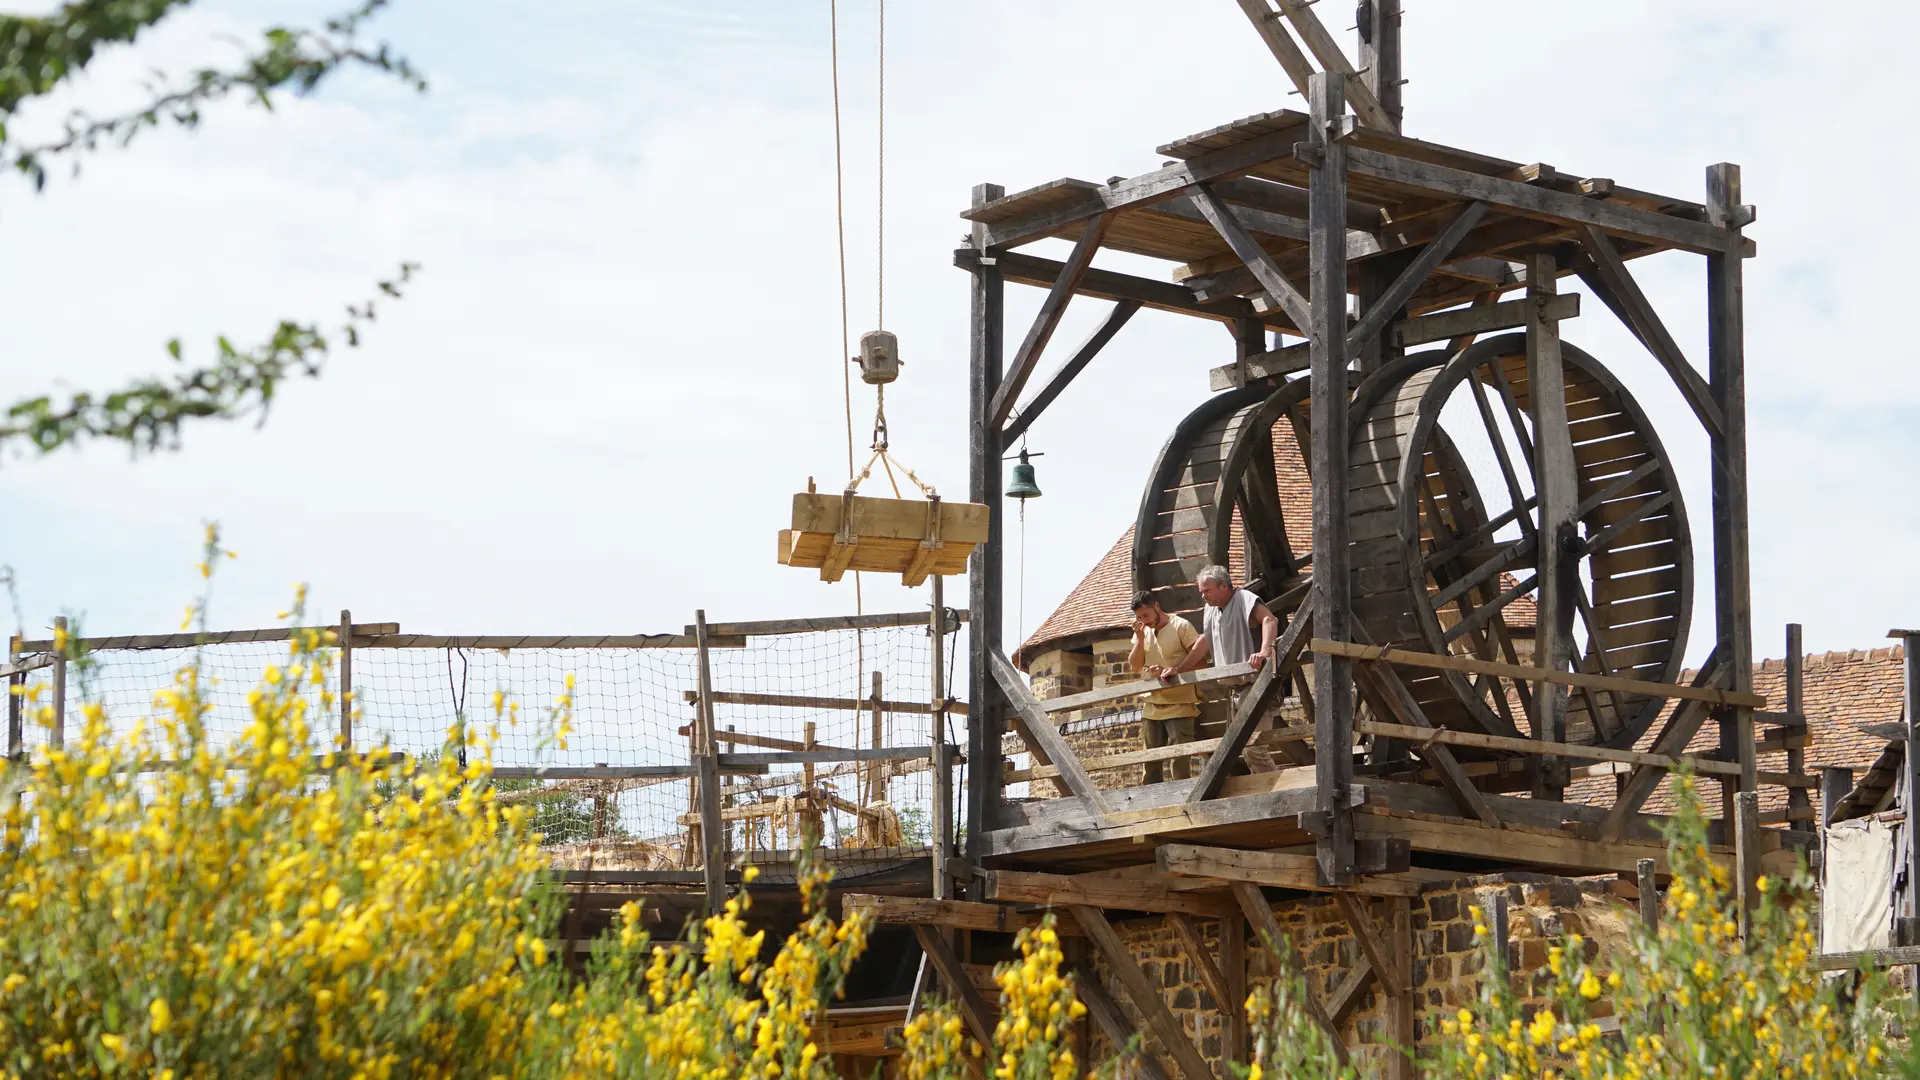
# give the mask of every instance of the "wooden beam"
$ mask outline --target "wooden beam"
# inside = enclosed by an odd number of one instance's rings
[[[1405,970],[1387,950],[1387,943],[1382,939],[1366,909],[1365,901],[1348,892],[1335,892],[1334,902],[1347,922],[1370,965],[1388,988],[1402,990],[1406,987]]]
[[[1077,294],[1116,302],[1129,300],[1138,302],[1144,307],[1207,318],[1231,324],[1241,319],[1259,317],[1250,301],[1239,296],[1203,302],[1186,286],[1091,267],[1081,277]],[[1057,279],[1062,262],[1022,252],[1006,252],[991,257],[1006,281],[1048,287]],[[972,249],[957,249],[954,263],[965,270],[978,266],[984,257]],[[1276,314],[1263,319],[1269,326],[1280,329],[1294,329],[1291,322]]]
[[[1442,784],[1465,811],[1489,827],[1499,828],[1502,822],[1440,738],[1428,738],[1439,731],[1425,715],[1422,708],[1390,664],[1369,664],[1363,669],[1381,692],[1391,712],[1409,722],[1415,734],[1401,737],[1413,739],[1413,751],[1438,772]]]
[[[984,834],[981,854],[986,857],[1093,844],[1159,834],[1287,818],[1314,810],[1318,801],[1313,787],[1299,786],[1197,803],[1177,803],[1121,814],[1102,820],[1048,820],[1041,824],[994,829]],[[1364,801],[1365,787],[1354,784],[1351,797]]]
[[[1044,755],[1046,762],[1061,769],[1060,780],[1072,794],[1084,802],[1093,816],[1103,818],[1112,812],[1106,798],[1080,765],[1076,752],[1068,745],[1020,675],[996,644],[989,649],[989,661],[994,676],[1020,724],[1022,736],[1035,756]]]
[[[1269,252],[1250,236],[1233,211],[1205,184],[1196,183],[1191,190],[1192,202],[1271,297],[1288,316],[1296,327],[1305,327],[1310,321],[1308,300],[1281,270]]]
[[[1214,1000],[1216,1009],[1225,1017],[1238,1011],[1243,1006],[1229,988],[1225,976],[1210,954],[1203,935],[1190,915],[1170,911],[1164,919],[1175,930],[1203,983]],[[1237,920],[1241,917],[1237,907],[1221,918]],[[1229,1053],[1222,1056],[1234,1056]]]
[[[1115,303],[1102,323],[1061,367],[1054,373],[1029,402],[1009,419],[1003,431],[1003,443],[1012,443],[1025,433],[1044,411],[1088,365],[1143,305],[1138,300],[1122,300]]]
[[[1335,887],[1324,883],[1313,856],[1283,852],[1255,851],[1175,843],[1160,846],[1155,853],[1157,867],[1162,874],[1240,882],[1314,892],[1336,892],[1346,889],[1360,895],[1391,896],[1418,896],[1424,882],[1410,873],[1365,875],[1357,878],[1350,886]]]
[[[1606,840],[1619,839],[1663,778],[1663,771],[1646,765],[1636,765],[1634,771],[1620,788],[1613,806],[1599,828],[1599,836]],[[1652,752],[1665,756],[1675,756],[1686,748],[1708,716],[1707,702],[1685,699],[1675,710],[1651,746]],[[1694,681],[1694,688],[1711,686],[1725,679],[1726,668],[1720,657],[1723,651],[1717,646],[1703,664]]]
[[[1242,882],[1234,886],[1234,895],[1254,932],[1275,958],[1284,972],[1301,980],[1302,1005],[1308,1013],[1326,1032],[1341,1064],[1346,1065],[1349,1061],[1347,1048],[1338,1028],[1322,1007],[1311,987],[1305,985],[1306,969],[1297,947],[1280,926],[1267,901],[1257,885]]]
[[[134,650],[178,649],[209,645],[257,642],[285,641],[311,630],[320,632],[337,631],[335,626],[319,627],[281,627],[251,630],[176,633],[172,634],[100,637],[72,639],[71,644],[84,652]],[[399,623],[354,623],[354,636],[390,635],[399,633]],[[54,639],[27,639],[18,642],[17,651],[21,654],[52,652]]]
[[[1711,436],[1724,431],[1724,419],[1707,382],[1687,360],[1679,346],[1649,302],[1606,233],[1595,225],[1583,224],[1576,232],[1591,262],[1591,269],[1582,271],[1581,278],[1637,338],[1673,380],[1685,400]]]
[[[1395,341],[1404,347],[1449,340],[1465,335],[1477,335],[1525,326],[1532,300],[1514,300],[1480,306],[1474,306],[1406,319],[1394,326]],[[1546,301],[1546,315],[1557,320],[1577,317],[1580,313],[1580,293],[1556,294]]]
[[[1760,895],[1757,883],[1761,873],[1761,854],[1758,791],[1740,791],[1735,796],[1736,810],[1734,823],[1735,873],[1735,887],[1742,937],[1750,935],[1752,914],[1759,907]]]
[[[1536,740],[1471,732],[1360,720],[1356,725],[1358,733],[1423,742],[1506,751],[1521,754],[1542,754],[1586,760],[1642,765],[1658,770],[1671,771],[1687,768],[1704,775],[1739,775],[1739,765],[1696,754],[1669,755],[1566,743],[1546,743]]]
[[[1001,904],[954,900],[939,900],[916,897],[849,893],[842,897],[843,919],[862,912],[878,925],[926,925],[944,928],[1013,934],[1023,929],[1037,929],[1044,923],[1041,915],[1020,912]],[[1063,919],[1055,928],[1063,935],[1072,936],[1078,934],[1077,925]]]
[[[1399,981],[1386,980],[1389,1000],[1387,1006],[1388,1080],[1415,1080],[1417,1074],[1411,1054],[1416,1044],[1416,1019],[1420,1003],[1418,990],[1411,981],[1415,953],[1412,926],[1412,901],[1408,897],[1389,900],[1391,922],[1388,939],[1399,973],[1404,977]]]
[[[1312,238],[1309,264],[1311,313],[1310,461],[1312,480],[1312,591],[1316,637],[1345,642],[1352,622],[1348,498],[1349,358],[1345,344],[1348,285],[1346,240],[1347,146],[1333,136],[1335,123],[1345,112],[1345,76],[1323,72],[1311,79],[1309,98],[1310,115],[1309,222]],[[1353,681],[1350,661],[1334,654],[1316,653],[1314,664],[1314,718],[1316,730],[1317,852],[1324,879],[1335,886],[1351,882],[1354,874],[1354,841],[1349,791],[1352,786]]]
[[[1107,909],[1193,914],[1217,918],[1231,910],[1231,905],[1212,897],[1172,890],[1155,881],[1097,876],[1052,874],[997,870],[985,872],[985,892],[989,899],[1010,902],[1042,904],[1055,907],[1090,905]]]
[[[1070,909],[1092,943],[1126,991],[1133,1004],[1186,1080],[1214,1080],[1212,1071],[1167,1006],[1158,988],[1149,981],[1122,940],[1098,908],[1086,905],[1074,905]]]
[[[1039,705],[1044,712],[1056,713],[1146,694],[1167,687],[1202,685],[1232,679],[1242,679],[1257,673],[1249,662],[1205,668],[1182,674],[1170,679],[1149,681],[1145,679],[1043,701]]]
[[[1375,980],[1376,974],[1363,954],[1355,965],[1330,994],[1325,1009],[1331,1022],[1336,1025],[1344,1024],[1348,1016],[1360,1002],[1367,986]]]
[[[1484,201],[1511,213],[1569,225],[1591,224],[1612,234],[1661,247],[1676,247],[1704,255],[1726,250],[1731,235],[1728,229],[1615,202],[1557,191],[1544,186],[1489,176],[1355,146],[1348,149],[1348,170],[1353,175],[1388,183],[1409,191],[1448,198]]]
[[[1477,201],[1464,206],[1442,232],[1421,248],[1412,261],[1362,314],[1359,323],[1347,333],[1346,348],[1350,355],[1363,349],[1384,330],[1388,322],[1399,314],[1417,290],[1440,264],[1484,217],[1488,208],[1486,203]]]
[[[1305,603],[1296,610],[1276,647],[1274,660],[1264,666],[1252,687],[1243,694],[1216,747],[1207,759],[1185,800],[1191,804],[1216,797],[1231,766],[1239,761],[1262,715],[1275,700],[1284,701],[1286,688],[1296,670],[1299,651],[1313,623],[1313,598],[1310,594]]]
[[[784,751],[724,753],[718,755],[722,769],[733,769],[743,766],[860,761],[864,762],[917,759],[928,759],[933,752],[930,746],[908,747],[840,748],[825,748],[808,751]]]
[[[956,252],[956,263],[970,271],[968,390],[968,501],[989,507],[988,538],[971,552],[968,570],[969,609],[975,619],[968,636],[967,700],[972,711],[967,730],[968,771],[964,822],[967,861],[978,866],[983,839],[995,825],[1005,803],[999,779],[1006,709],[990,670],[989,649],[1002,639],[1004,577],[1003,446],[999,428],[988,422],[993,396],[997,392],[1003,370],[1005,269],[1002,261],[988,256],[987,227],[976,222],[971,229],[971,245]],[[971,206],[977,211],[1005,195],[1003,186],[979,183],[971,191]]]
[[[1297,124],[1228,147],[1199,155],[1155,171],[1090,189],[1083,200],[981,225],[976,244],[984,249],[1003,249],[1046,236],[1105,211],[1148,205],[1181,195],[1194,183],[1238,176],[1275,159],[1292,157],[1294,143],[1303,137]]]
[[[355,649],[459,649],[503,651],[541,649],[609,649],[698,648],[694,636],[667,634],[616,635],[492,635],[462,636],[395,633],[388,635],[356,635],[352,643]],[[725,637],[709,634],[707,640],[708,649],[745,648],[748,640],[742,636]]]
[[[1309,651],[1367,661],[1382,660],[1396,664],[1477,674],[1497,675],[1512,679],[1555,681],[1568,686],[1617,691],[1645,696],[1700,701],[1710,704],[1755,707],[1766,704],[1764,697],[1750,693],[1740,693],[1699,685],[1685,686],[1571,672],[1549,672],[1539,668],[1461,656],[1433,654],[1393,648],[1323,640],[1316,637],[1306,646]]]
[[[1314,71],[1313,67],[1286,31],[1277,23],[1277,16],[1265,0],[1237,0],[1241,9],[1294,85],[1297,92],[1304,97],[1309,91],[1309,81]]]
[[[1534,302],[1525,331],[1529,413],[1532,430],[1532,470],[1538,505],[1539,522],[1534,550],[1538,583],[1534,660],[1547,672],[1564,672],[1576,667],[1573,635],[1579,560],[1567,547],[1578,527],[1579,479],[1568,420],[1565,379],[1558,322],[1545,316],[1545,303],[1557,290],[1556,262],[1552,253],[1534,253],[1527,260],[1528,300]],[[1544,742],[1564,741],[1568,696],[1564,685],[1549,679],[1536,679],[1532,691],[1534,736]],[[1563,793],[1558,762],[1548,758],[1535,773],[1534,797],[1559,801]]]
[[[714,732],[715,721],[711,702],[712,688],[708,638],[704,610],[696,611],[697,681],[703,703],[698,710],[698,733],[694,741],[698,774],[694,779],[700,823],[700,852],[702,860],[706,912],[709,917],[718,916],[724,906],[727,862],[727,831],[721,817],[719,757]]]
[[[1110,755],[1081,759],[1081,764],[1089,773],[1151,762],[1210,753],[1219,746],[1221,739],[1211,738]],[[1301,725],[1272,729],[1258,733],[1249,744],[1270,746],[1282,743],[1299,743],[1312,739],[1312,727]],[[1007,783],[1055,778],[1060,771],[1054,766],[1036,766],[1026,770],[1009,770],[1003,774]]]
[[[1818,970],[1827,971],[1851,970],[1861,968],[1879,968],[1920,964],[1920,946],[1903,946],[1877,950],[1828,954],[1814,958],[1814,967]]]
[[[1037,366],[1041,354],[1056,329],[1102,241],[1113,214],[1109,212],[1094,217],[1087,222],[1049,291],[992,400],[989,419],[995,427],[1003,428],[1027,381]]]
[[[1327,73],[1337,74],[1344,83],[1343,92],[1360,121],[1368,127],[1389,132],[1398,130],[1394,120],[1386,112],[1375,95],[1355,73],[1344,53],[1309,7],[1312,0],[1278,0],[1279,7],[1298,33],[1302,41]]]
[[[936,928],[921,924],[914,924],[913,931],[924,953],[932,963],[958,1004],[961,1015],[974,1039],[985,1049],[993,1046],[993,1014],[959,959],[943,936]]]
[[[1138,1071],[1145,1080],[1167,1080],[1166,1073],[1156,1058],[1144,1049],[1144,1041],[1136,1043],[1134,1027],[1110,995],[1096,973],[1088,966],[1079,966],[1073,970],[1073,982],[1076,996],[1087,1008],[1090,1016],[1119,1054],[1125,1054],[1130,1046],[1135,1048],[1133,1052],[1138,1061]]]
[[[1633,871],[1641,858],[1656,858],[1662,872],[1667,872],[1665,848],[1659,845],[1582,839],[1576,836],[1514,829],[1492,830],[1478,824],[1389,817],[1362,811],[1356,814],[1356,834],[1365,837],[1399,837],[1408,840],[1416,851],[1472,856],[1509,863],[1523,863],[1591,873]],[[1727,856],[1714,855],[1715,862],[1731,862]]]
[[[845,616],[833,616],[757,621],[746,621],[708,624],[710,637],[737,637],[770,636],[848,630],[927,626],[930,614],[922,612],[885,613]],[[951,614],[963,623],[969,620],[969,611],[957,610]],[[693,636],[694,628],[690,625],[684,630],[687,636]]]

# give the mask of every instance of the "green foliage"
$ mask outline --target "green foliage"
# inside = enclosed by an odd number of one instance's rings
[[[42,143],[23,143],[13,132],[14,116],[23,105],[62,86],[108,46],[127,43],[191,0],[78,0],[45,17],[0,15],[0,164],[25,175],[39,191],[46,184],[48,161],[65,158],[77,173],[81,154],[109,145],[126,146],[141,132],[169,124],[196,129],[205,107],[238,93],[270,111],[278,93],[308,94],[341,69],[362,68],[389,75],[420,91],[427,85],[419,73],[385,44],[364,47],[357,39],[362,24],[389,1],[369,0],[313,29],[275,26],[264,31],[260,45],[231,68],[201,68],[177,79],[158,75],[147,85],[148,102],[128,112],[99,116],[79,109],[67,117],[61,137]],[[19,401],[0,414],[0,447],[24,442],[42,453],[91,437],[125,443],[137,454],[177,447],[182,424],[190,420],[254,416],[263,421],[282,380],[318,376],[336,342],[357,348],[363,330],[375,320],[375,302],[348,305],[346,321],[330,331],[313,322],[281,320],[263,343],[239,347],[224,336],[217,338],[213,358],[168,377],[141,378],[116,391],[75,393],[62,403],[44,395]],[[403,262],[396,276],[376,283],[380,294],[396,300],[417,266]],[[179,339],[166,344],[176,364],[184,359]]]

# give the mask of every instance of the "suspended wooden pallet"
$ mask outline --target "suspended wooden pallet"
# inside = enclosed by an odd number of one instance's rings
[[[822,581],[838,581],[847,570],[898,573],[908,587],[920,585],[930,574],[949,575],[965,572],[972,547],[987,540],[990,508],[982,504],[944,502],[935,497],[924,501],[860,497],[849,492],[840,494],[799,493],[794,496],[791,528],[780,531],[778,561],[784,565],[820,569]]]

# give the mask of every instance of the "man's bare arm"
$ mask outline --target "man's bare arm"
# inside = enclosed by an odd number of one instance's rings
[[[1266,662],[1275,658],[1273,654],[1278,631],[1278,620],[1263,602],[1254,604],[1250,618],[1259,622],[1261,630],[1261,647],[1250,660],[1256,671]]]

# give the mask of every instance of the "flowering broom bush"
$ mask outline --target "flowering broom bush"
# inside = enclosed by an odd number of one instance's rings
[[[1783,880],[1763,878],[1748,934],[1741,938],[1736,897],[1727,868],[1710,856],[1704,815],[1691,776],[1677,776],[1677,811],[1669,827],[1668,852],[1673,876],[1657,931],[1649,932],[1635,919],[1630,944],[1602,958],[1576,933],[1549,949],[1546,968],[1510,976],[1503,947],[1492,939],[1482,910],[1472,909],[1485,974],[1477,1003],[1440,1020],[1439,1038],[1419,1057],[1420,1072],[1437,1080],[1750,1080],[1784,1078],[1868,1080],[1920,1074],[1907,1043],[1895,1036],[1914,1022],[1910,1003],[1890,997],[1884,975],[1866,971],[1825,980],[1811,963],[1817,956],[1817,895],[1804,867]],[[1249,1003],[1258,1042],[1249,1077],[1329,1078],[1343,1072],[1321,1032],[1298,1006],[1299,986],[1284,978],[1254,994]]]

